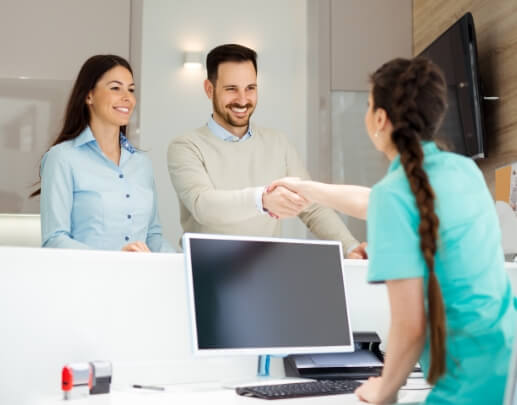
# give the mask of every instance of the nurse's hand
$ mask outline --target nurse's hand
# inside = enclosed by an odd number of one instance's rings
[[[363,242],[349,252],[347,256],[347,259],[359,259],[364,260],[368,258],[367,252],[366,251],[367,243]]]
[[[297,194],[308,201],[307,194],[307,189],[309,185],[309,181],[304,181],[297,177],[283,177],[285,178],[278,179],[272,182],[267,188],[267,192],[272,192],[278,187],[284,187]]]
[[[396,392],[394,394],[383,392],[383,381],[382,377],[370,377],[367,381],[355,390],[355,393],[360,400],[364,402],[372,403],[377,404],[391,404],[397,402],[397,397]]]
[[[277,219],[281,219],[295,217],[308,207],[309,202],[296,193],[282,186],[278,186],[270,191],[265,191],[262,196],[262,202],[264,209],[266,209],[271,216]]]
[[[133,252],[150,252],[150,250],[147,245],[144,242],[138,241],[134,242],[132,242],[126,245],[121,249],[122,251]]]

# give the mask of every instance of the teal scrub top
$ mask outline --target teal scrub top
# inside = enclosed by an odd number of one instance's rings
[[[439,150],[434,142],[422,143],[424,154],[424,167],[436,196],[435,209],[440,221],[437,252],[435,259],[435,271],[441,288],[445,306],[447,334],[446,341],[446,374],[440,378],[426,400],[427,404],[502,404],[517,319],[514,298],[504,263],[499,225],[493,200],[487,188],[482,174],[472,160],[456,154]],[[426,294],[428,271],[419,245],[420,241],[418,231],[419,213],[398,155],[392,162],[385,177],[373,187],[369,201],[367,225],[369,263],[368,282],[423,277]],[[429,365],[429,335],[420,360],[425,376]],[[427,298],[424,304],[427,310]]]

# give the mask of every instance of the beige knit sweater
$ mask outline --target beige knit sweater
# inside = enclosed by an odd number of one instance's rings
[[[256,206],[255,195],[255,187],[266,186],[276,179],[288,176],[308,178],[308,174],[297,154],[284,135],[271,129],[266,129],[253,125],[251,138],[243,142],[226,142],[217,137],[205,126],[185,135],[175,138],[170,144],[168,150],[168,165],[170,177],[180,202],[180,219],[184,232],[227,234],[270,237],[281,235],[281,221],[259,212]],[[328,208],[314,204],[298,215],[314,235],[321,239],[341,241],[345,252],[352,246],[358,243],[335,212]]]

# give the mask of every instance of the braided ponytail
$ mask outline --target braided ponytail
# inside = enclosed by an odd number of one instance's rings
[[[435,212],[435,196],[427,175],[423,167],[424,156],[421,144],[421,140],[431,140],[440,124],[445,111],[445,83],[442,75],[436,66],[426,59],[418,58],[412,60],[396,59],[382,66],[372,77],[372,91],[375,108],[384,108],[394,127],[391,135],[392,141],[400,156],[400,160],[415,199],[420,218],[419,228],[420,246],[429,274],[427,290],[428,302],[428,313],[430,329],[430,366],[427,379],[433,385],[445,372],[445,343],[446,333],[444,304],[440,286],[434,270],[435,258],[437,247],[439,220]]]
[[[420,215],[419,233],[420,237],[420,247],[429,272],[428,287],[428,306],[430,330],[431,354],[431,362],[427,378],[430,383],[434,384],[445,371],[445,316],[444,305],[440,287],[434,271],[434,258],[437,248],[437,243],[439,220],[435,212],[434,205],[435,197],[426,172],[423,168],[423,151],[416,134],[407,127],[393,130],[392,139],[400,155],[401,163],[408,179],[411,190],[415,196],[417,208]]]

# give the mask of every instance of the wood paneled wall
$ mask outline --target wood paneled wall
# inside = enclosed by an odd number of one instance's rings
[[[413,0],[413,54],[418,54],[468,10],[474,16],[478,47],[479,67],[484,89],[485,96],[499,96],[501,100],[485,102],[485,124],[487,132],[487,159],[477,161],[493,194],[495,178],[494,169],[517,160],[517,0]]]

